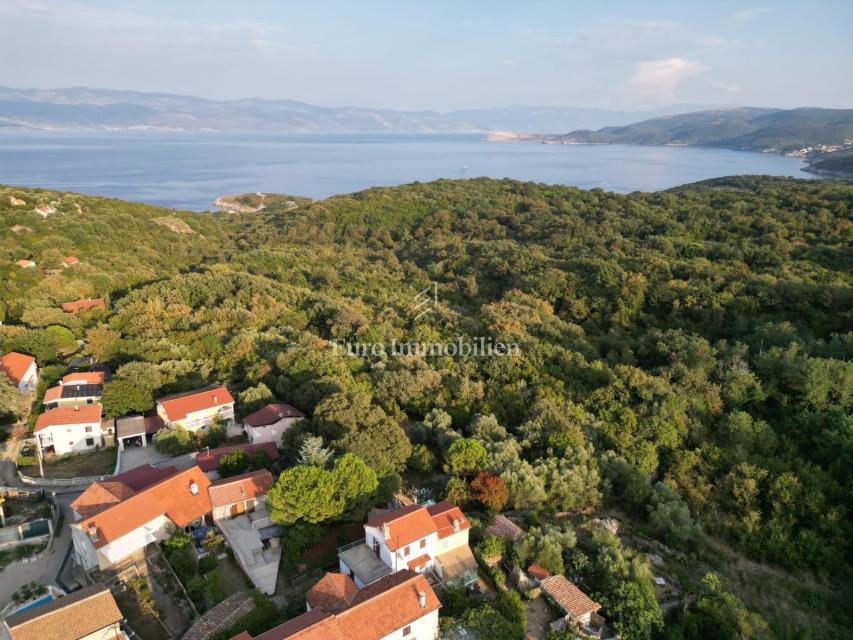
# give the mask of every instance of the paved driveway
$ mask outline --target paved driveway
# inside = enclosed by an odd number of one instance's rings
[[[191,454],[174,457],[158,452],[152,444],[146,447],[129,447],[124,449],[121,453],[120,473],[135,468],[145,464],[150,464],[157,467],[170,466],[175,466],[180,469],[184,469],[192,467],[195,463],[195,457]]]

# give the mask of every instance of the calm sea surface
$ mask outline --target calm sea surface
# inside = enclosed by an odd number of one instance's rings
[[[120,132],[116,133],[0,133],[0,184],[56,188],[194,210],[210,209],[215,198],[224,194],[252,191],[287,193],[317,198],[379,186],[442,178],[503,177],[625,192],[658,190],[709,178],[737,174],[760,174],[805,177],[802,160],[774,155],[713,149],[608,145],[547,145],[531,143],[487,143],[482,135],[257,134]]]

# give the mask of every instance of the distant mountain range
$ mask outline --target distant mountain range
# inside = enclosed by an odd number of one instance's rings
[[[692,111],[702,107],[695,105],[676,105],[652,111],[627,111],[566,107],[516,106],[501,108],[473,109],[442,113],[431,111],[404,111],[351,107],[323,107],[291,100],[270,100],[254,98],[223,101],[172,94],[81,88],[43,90],[0,87],[0,129],[31,130],[100,130],[131,129],[293,132],[376,133],[384,132],[415,133],[486,132],[504,130],[519,132],[560,132],[578,129],[594,129],[610,125],[624,125],[643,119]]]
[[[807,157],[853,146],[853,109],[798,108],[789,110],[741,107],[737,108],[713,109],[689,113],[662,116],[622,126],[609,126],[596,130],[580,129],[561,135],[538,135],[522,134],[515,136],[493,135],[492,140],[534,140],[554,144],[608,144],[707,146],[742,150],[795,154]]]

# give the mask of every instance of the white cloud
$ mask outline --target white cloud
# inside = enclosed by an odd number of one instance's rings
[[[662,102],[670,102],[675,99],[675,94],[681,82],[686,79],[711,68],[696,61],[675,57],[663,59],[644,61],[637,64],[630,79],[630,84],[642,97],[656,100]]]
[[[739,92],[741,88],[737,83],[730,83],[720,82],[716,81],[711,83],[711,85],[725,92],[730,93],[735,93]]]

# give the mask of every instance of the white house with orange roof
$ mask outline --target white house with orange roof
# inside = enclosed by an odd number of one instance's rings
[[[35,357],[13,351],[7,353],[0,358],[0,371],[8,377],[10,381],[18,387],[18,389],[25,393],[30,393],[34,391],[38,383],[38,372]]]
[[[101,425],[101,416],[102,408],[99,403],[89,405],[77,405],[51,409],[38,416],[34,430],[35,440],[42,455],[49,454],[59,455],[84,452],[103,446],[104,440]]]
[[[194,466],[186,470],[177,472],[138,491],[125,482],[115,481],[94,484],[71,505],[77,514],[86,514],[82,519],[70,525],[76,561],[86,570],[106,569],[130,559],[142,560],[146,547],[167,538],[174,530],[201,526],[211,511],[209,492],[210,481],[198,467]]]
[[[282,435],[296,423],[304,418],[304,413],[286,403],[271,403],[258,410],[244,417],[242,421],[243,425],[243,430],[251,443],[256,444],[267,442],[272,442],[278,445],[282,443]]]
[[[193,433],[205,430],[214,424],[217,419],[221,420],[227,428],[232,427],[234,422],[234,400],[227,388],[221,384],[214,387],[170,396],[158,399],[156,403],[156,410],[166,428],[174,428],[181,427]]]
[[[46,408],[64,407],[77,405],[92,404],[99,402],[103,394],[103,388],[106,374],[102,371],[93,371],[91,372],[76,372],[64,376],[57,385],[48,389],[45,393],[43,403]]]
[[[339,567],[341,572],[351,577],[357,586],[361,587],[391,573],[406,569],[433,575],[446,584],[455,583],[469,584],[475,580],[477,565],[468,543],[470,524],[460,509],[447,501],[428,506],[412,505],[399,509],[378,509],[371,512],[365,525],[365,539],[341,548],[339,552]]]
[[[307,593],[308,611],[274,628],[253,637],[245,631],[235,636],[230,640],[285,640],[290,638],[302,640],[434,640],[438,639],[440,601],[424,576],[414,571],[403,570],[386,576],[367,586],[358,588],[349,577],[336,574],[327,574]]]

